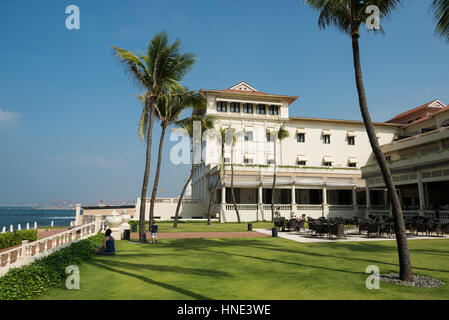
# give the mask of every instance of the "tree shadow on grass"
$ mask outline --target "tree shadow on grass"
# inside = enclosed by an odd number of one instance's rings
[[[218,278],[232,277],[232,275],[227,272],[207,269],[195,268],[188,268],[176,266],[161,265],[151,264],[143,264],[124,262],[119,261],[115,260],[108,260],[107,263],[108,265],[117,267],[135,270],[140,270],[144,269],[149,271],[166,272],[170,272],[178,274],[188,274]]]
[[[104,265],[90,261],[90,265],[91,264],[109,271],[135,278],[142,281],[152,285],[158,286],[165,289],[179,293],[183,294],[189,297],[200,300],[210,300],[211,298],[196,293],[189,290],[177,287],[176,286],[161,282],[145,277],[140,275],[125,271],[116,269],[109,266]]]
[[[346,273],[366,275],[366,273],[364,272],[356,272],[343,269],[339,269],[322,266],[307,264],[296,262],[280,261],[282,260],[264,258],[255,256],[252,256],[234,253],[216,251],[207,249],[197,249],[195,250],[219,254],[221,254],[240,257],[251,259],[253,259],[265,262],[274,262],[284,264],[292,265],[296,266],[312,268],[335,272],[342,272]]]

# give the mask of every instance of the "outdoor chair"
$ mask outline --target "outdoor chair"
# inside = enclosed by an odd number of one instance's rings
[[[310,234],[313,230],[314,232],[316,227],[315,221],[316,220],[310,217],[307,217],[308,225],[308,229]]]
[[[287,226],[286,227],[288,231],[296,231],[298,222],[298,220],[294,218],[290,219],[287,223]]]
[[[415,232],[416,230],[416,236],[418,236],[420,232],[422,233],[426,233],[427,236],[428,232],[428,221],[425,221],[428,219],[417,219],[414,221],[413,228]]]
[[[367,237],[370,237],[370,233],[376,233],[378,236],[379,232],[379,223],[375,221],[369,221],[365,223],[367,224],[366,225]]]
[[[280,228],[281,228],[282,231],[285,231],[286,223],[286,221],[285,217],[282,217],[278,218],[274,218],[273,222],[274,222],[275,227]]]
[[[329,230],[329,228],[326,220],[320,219],[318,219],[314,221],[315,225],[315,235],[319,234],[322,238],[324,234],[328,234]]]
[[[298,223],[297,224],[296,229],[298,231],[302,231],[300,230],[305,228],[305,220],[300,220],[296,222]]]
[[[329,237],[330,235],[334,235],[338,238],[337,239],[343,238],[347,239],[346,238],[344,231],[345,223],[341,221],[335,220],[329,222],[328,233],[329,231]]]
[[[428,235],[432,235],[432,232],[436,232],[437,237],[441,235],[442,237],[443,235],[443,234],[439,220],[431,220],[428,222],[428,226],[427,233]]]

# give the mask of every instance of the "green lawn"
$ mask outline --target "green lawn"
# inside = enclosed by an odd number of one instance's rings
[[[208,226],[205,221],[187,221],[178,222],[178,228],[173,228],[173,221],[156,221],[159,228],[159,232],[165,233],[166,232],[237,232],[241,231],[242,232],[247,231],[247,223],[219,223],[215,222]],[[272,222],[252,222],[253,226],[253,229],[259,228],[262,229],[269,229],[274,226]],[[138,221],[131,221],[130,224],[137,224],[138,226]],[[148,222],[146,222],[146,230],[148,230]]]
[[[61,288],[54,288],[39,298],[44,299],[449,299],[449,285],[436,289],[412,288],[383,283],[380,290],[369,290],[365,288],[366,275],[365,270],[368,265],[378,265],[382,273],[398,271],[395,241],[323,243],[299,243],[280,238],[263,238],[217,239],[176,239],[164,240],[159,244],[155,245],[116,241],[117,256],[96,256],[80,266],[81,276],[81,290],[68,290]],[[415,240],[409,242],[415,273],[432,276],[449,283],[449,240]]]

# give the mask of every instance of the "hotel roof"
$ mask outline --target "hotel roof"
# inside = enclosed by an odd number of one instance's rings
[[[359,124],[364,124],[364,122],[363,121],[355,120],[332,119],[324,118],[318,118],[298,117],[290,117],[288,118],[292,120],[313,121],[318,121],[333,122],[338,123]],[[392,123],[380,122],[373,122],[374,125],[383,126],[401,127],[403,124]]]
[[[228,93],[240,95],[259,96],[263,95],[266,97],[284,99],[288,100],[289,105],[297,100],[298,96],[276,95],[263,92],[259,91],[247,83],[243,81],[227,89],[222,90],[206,89],[201,89],[200,92],[221,93]]]

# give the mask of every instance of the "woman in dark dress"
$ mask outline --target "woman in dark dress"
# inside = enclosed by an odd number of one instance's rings
[[[107,229],[105,233],[104,242],[103,246],[97,249],[96,254],[101,255],[115,255],[115,252],[114,239],[111,235],[112,232],[111,229]]]

